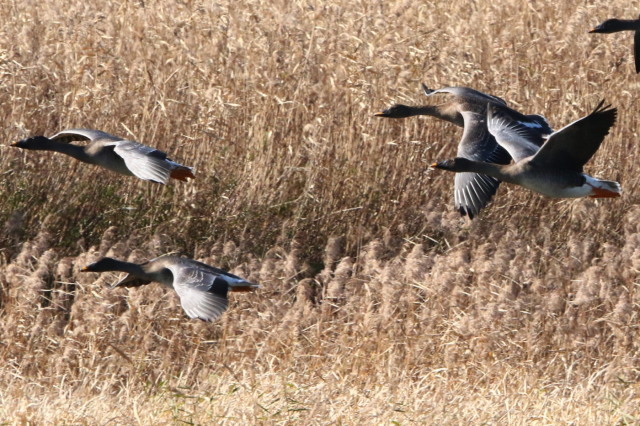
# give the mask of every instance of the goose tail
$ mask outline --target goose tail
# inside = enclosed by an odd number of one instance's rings
[[[242,280],[237,280],[239,281],[235,281],[229,282],[229,291],[238,292],[247,292],[255,290],[261,287],[259,286],[261,285]]]
[[[589,183],[592,188],[592,192],[588,197],[595,198],[607,198],[620,197],[622,193],[622,189],[620,184],[618,182],[594,179],[593,181]]]
[[[179,180],[187,182],[188,178],[195,179],[195,176],[191,167],[184,166],[170,160],[166,160],[170,163],[171,167],[170,177]]]

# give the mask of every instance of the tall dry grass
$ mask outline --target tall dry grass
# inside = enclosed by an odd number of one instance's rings
[[[0,239],[0,418],[9,422],[112,423],[192,422],[263,423],[482,423],[639,422],[638,281],[640,231],[637,187],[638,76],[633,72],[632,35],[593,36],[585,32],[604,18],[636,16],[624,2],[440,2],[435,4],[401,1],[191,2],[187,1],[93,2],[81,5],[20,0],[0,4],[0,110],[5,142],[71,127],[94,127],[165,149],[176,160],[196,168],[196,181],[162,186],[119,176],[62,156],[0,147],[0,223],[4,224]],[[619,108],[618,122],[587,169],[594,175],[621,181],[626,194],[619,200],[551,200],[503,184],[494,202],[473,222],[459,218],[452,208],[452,175],[426,170],[430,161],[453,155],[460,130],[428,118],[386,122],[370,115],[393,102],[421,103],[420,81],[430,86],[467,85],[501,96],[526,113],[543,113],[557,129],[587,112],[603,97]],[[128,290],[106,290],[114,275],[79,274],[79,268],[103,255],[139,261],[174,249],[264,284],[258,293],[233,297],[229,311],[215,325],[186,320],[174,295],[157,286]]]

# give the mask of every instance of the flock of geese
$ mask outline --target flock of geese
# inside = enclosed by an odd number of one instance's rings
[[[503,99],[466,87],[449,87],[433,90],[422,84],[426,96],[447,94],[447,101],[436,105],[410,106],[397,104],[375,115],[380,117],[401,118],[419,115],[433,116],[464,128],[455,158],[434,163],[432,167],[456,173],[454,187],[455,208],[461,213],[473,219],[495,194],[501,181],[518,185],[550,197],[568,198],[589,197],[601,198],[621,196],[621,187],[617,182],[601,180],[582,173],[584,164],[594,155],[616,120],[616,109],[601,101],[590,114],[554,132],[542,115],[525,115],[509,107]],[[128,274],[112,286],[136,287],[153,282],[158,282],[175,290],[188,317],[209,321],[217,319],[228,307],[228,291],[250,291],[260,286],[228,272],[188,258],[165,255],[140,264],[105,257],[81,269],[85,272],[120,271]],[[100,166],[115,172],[166,185],[170,178],[184,181],[195,178],[192,168],[173,161],[164,152],[131,140],[124,139],[99,130],[71,129],[62,131],[50,137],[36,136],[15,142],[11,146],[29,150],[60,152],[83,162]],[[636,72],[640,72],[640,20],[610,19],[594,28],[591,33],[609,33],[634,30],[634,47]],[[78,146],[72,142],[86,142]]]
[[[134,287],[157,282],[174,289],[180,298],[181,305],[188,316],[206,321],[212,321],[220,317],[227,307],[228,303],[227,292],[232,291],[249,291],[260,287],[226,271],[188,258],[173,256],[162,256],[140,264],[105,257],[81,269],[82,272],[105,272],[112,271],[127,272],[126,276],[111,286]],[[27,150],[54,151],[68,155],[82,162],[97,165],[118,173],[162,184],[166,184],[171,178],[184,181],[195,178],[192,168],[180,164],[169,159],[166,153],[134,141],[121,138],[99,130],[83,129],[68,129],[49,137],[35,136],[16,142],[10,145]],[[76,145],[72,142],[87,142],[83,145]]]

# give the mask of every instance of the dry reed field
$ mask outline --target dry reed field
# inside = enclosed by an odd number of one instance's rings
[[[12,424],[414,424],[591,424],[640,422],[640,211],[638,157],[640,76],[634,72],[631,33],[600,35],[586,32],[607,17],[635,18],[639,12],[624,1],[451,1],[447,2],[314,0],[217,2],[139,0],[118,2],[99,0],[73,5],[60,1],[15,0],[0,3],[0,109],[4,144],[35,134],[49,135],[66,128],[96,128],[162,149],[178,162],[194,167],[197,179],[164,186],[115,174],[59,154],[0,147],[0,422]],[[617,199],[552,200],[513,185],[502,184],[493,202],[473,222],[453,211],[453,174],[428,169],[431,162],[454,156],[461,129],[426,116],[394,121],[371,116],[394,102],[416,105],[427,101],[419,89],[421,81],[434,88],[461,84],[499,96],[524,113],[543,113],[556,130],[587,113],[603,98],[619,109],[618,120],[585,172],[622,183],[624,195]],[[79,273],[82,267],[104,255],[139,262],[172,251],[227,269],[263,286],[255,293],[231,294],[229,310],[214,324],[186,318],[175,294],[158,284],[131,289],[108,289],[118,274]]]

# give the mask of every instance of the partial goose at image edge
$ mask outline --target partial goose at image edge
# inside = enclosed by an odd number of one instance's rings
[[[624,31],[634,31],[634,60],[636,73],[640,73],[640,18],[635,20],[614,19],[616,18],[606,20],[589,31],[589,33],[594,33],[607,34]]]

